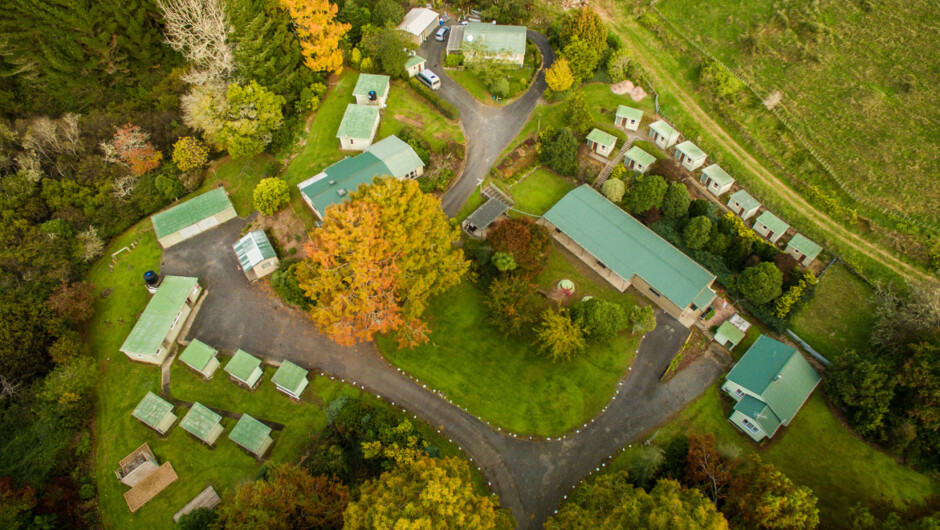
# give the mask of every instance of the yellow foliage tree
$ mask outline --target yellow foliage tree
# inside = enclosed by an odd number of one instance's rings
[[[546,83],[551,90],[555,92],[561,92],[567,90],[574,82],[573,75],[568,60],[560,57],[553,66],[546,71],[545,76]]]
[[[281,0],[281,4],[288,10],[296,26],[296,31],[301,44],[301,51],[305,58],[305,66],[316,72],[327,71],[337,74],[341,73],[343,68],[343,58],[339,43],[341,39],[352,26],[336,21],[337,5],[331,3],[327,0]]]

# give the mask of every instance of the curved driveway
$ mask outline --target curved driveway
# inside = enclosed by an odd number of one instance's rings
[[[631,371],[621,381],[621,390],[594,422],[560,440],[532,441],[515,438],[495,430],[418,384],[384,361],[371,343],[342,348],[319,333],[302,312],[287,307],[265,291],[264,284],[249,284],[237,265],[231,245],[238,239],[247,220],[238,218],[164,251],[161,271],[166,274],[198,276],[208,293],[188,335],[230,352],[240,348],[270,360],[288,359],[310,369],[322,371],[360,386],[419,416],[444,433],[469,454],[499,496],[502,505],[511,509],[521,529],[536,528],[556,510],[565,495],[607,456],[666,419],[705,390],[724,369],[706,356],[663,385],[657,380],[685,339],[684,329],[674,320],[660,312],[657,316],[659,326],[643,340]]]
[[[446,44],[430,39],[421,46],[419,53],[427,59],[427,66],[441,78],[442,85],[438,92],[442,97],[457,106],[461,115],[461,122],[467,141],[466,165],[460,177],[442,197],[442,208],[448,216],[454,217],[478,184],[487,174],[505,148],[518,134],[526,123],[545,89],[544,70],[552,65],[555,57],[546,37],[528,29],[527,38],[538,46],[543,58],[543,67],[537,74],[536,79],[525,93],[515,101],[505,106],[493,106],[482,104],[448,76],[439,62]]]

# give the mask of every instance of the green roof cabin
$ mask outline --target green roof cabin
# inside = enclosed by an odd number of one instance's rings
[[[347,107],[336,136],[340,141],[340,149],[345,150],[363,151],[371,145],[379,125],[379,107],[370,105],[350,104]]]
[[[821,378],[804,357],[793,347],[762,334],[727,375],[721,390],[726,392],[737,402],[729,419],[736,426],[756,441],[772,437],[781,425],[787,427],[819,383]]]
[[[207,407],[197,402],[195,402],[189,411],[180,422],[180,427],[188,432],[204,443],[210,446],[214,445],[216,441],[224,429],[221,423],[222,416],[216,413]]]
[[[230,376],[233,381],[253,390],[259,383],[263,374],[261,367],[261,360],[254,356],[240,349],[239,349],[226,365],[224,369]]]
[[[217,357],[217,350],[194,338],[179,356],[179,360],[189,367],[201,375],[207,380],[211,379],[214,374],[220,365],[220,362]]]
[[[385,107],[389,93],[390,87],[390,77],[385,75],[378,75],[361,73],[353,90],[353,95],[358,105],[368,105],[381,107]]]
[[[407,60],[405,64],[405,69],[409,77],[413,77],[425,69],[426,69],[426,59],[418,55],[414,55]]]
[[[301,195],[320,220],[324,218],[327,207],[333,204],[340,203],[348,199],[348,194],[354,191],[362,184],[371,184],[375,177],[387,175],[397,178],[417,178],[423,174],[424,163],[411,146],[395,136],[389,136],[375,143],[364,152],[354,157],[348,157],[328,167],[318,174],[298,184]]]
[[[689,171],[693,171],[704,165],[707,155],[691,141],[684,141],[676,146],[675,157],[678,162]]]
[[[797,233],[788,243],[785,252],[793,257],[799,263],[805,266],[809,266],[816,258],[820,253],[822,249],[819,245],[801,234]]]
[[[249,281],[255,281],[277,270],[279,262],[275,251],[263,230],[255,230],[245,235],[232,246],[240,266]]]
[[[745,336],[745,332],[734,326],[730,320],[727,320],[718,327],[714,337],[715,341],[729,350],[731,350],[742,341]]]
[[[776,243],[779,239],[788,229],[789,225],[768,210],[764,210],[756,219],[753,226],[753,230],[765,238],[772,243]]]
[[[587,136],[587,145],[598,154],[604,157],[608,157],[616,145],[617,141],[616,137],[601,130],[596,128],[594,128]]]
[[[568,193],[547,212],[538,222],[552,230],[555,239],[620,291],[634,287],[687,327],[705,312],[716,296],[710,287],[716,277],[588,185],[583,185]]]
[[[158,241],[163,248],[168,248],[237,217],[236,212],[223,187],[219,187],[173,207],[153,215],[151,219]]]
[[[759,202],[744,189],[740,189],[732,194],[729,198],[727,205],[730,210],[744,220],[748,219],[757,213],[761,205]]]
[[[658,120],[650,125],[649,135],[653,142],[661,148],[666,149],[676,144],[680,136],[679,132],[663,120]]]
[[[258,458],[262,458],[272,444],[273,440],[270,435],[272,429],[254,418],[247,414],[243,414],[228,436],[233,441]]]
[[[195,277],[165,276],[131,331],[120,348],[131,360],[152,364],[161,364],[169,352],[174,348],[176,340],[187,322],[195,313],[194,308],[203,290]]]
[[[272,382],[276,385],[277,389],[291,397],[299,400],[303,391],[308,385],[307,375],[308,371],[293,363],[285,360],[277,370],[272,378]]]
[[[700,177],[700,181],[713,196],[717,197],[730,191],[735,181],[731,176],[716,164],[712,164],[704,169]]]
[[[479,22],[470,22],[465,25],[456,25],[452,26],[446,49],[447,54],[456,53],[463,53],[468,59],[472,59],[474,55],[481,54],[483,58],[505,62],[523,67],[526,48],[526,27],[522,26],[498,25]]]
[[[177,416],[173,414],[173,405],[167,401],[153,393],[148,391],[148,392],[135,408],[131,415],[160,434],[165,435],[176,421]]]
[[[624,166],[639,173],[645,173],[656,160],[655,156],[646,152],[638,146],[634,145],[624,154]]]
[[[640,125],[644,111],[622,105],[619,105],[615,114],[615,126],[627,130],[637,131]]]
[[[414,44],[419,45],[425,41],[439,26],[440,17],[438,13],[426,7],[417,7],[409,10],[397,28],[399,30],[408,34]]]

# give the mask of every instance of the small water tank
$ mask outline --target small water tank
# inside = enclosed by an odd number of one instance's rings
[[[375,91],[374,90],[370,90],[368,94],[370,102],[371,101],[376,101],[377,99],[377,95]]]
[[[156,286],[159,282],[159,276],[154,271],[150,270],[150,271],[145,272],[143,276],[145,281],[148,286]]]

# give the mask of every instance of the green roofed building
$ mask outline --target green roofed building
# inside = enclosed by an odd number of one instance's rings
[[[727,320],[721,324],[717,330],[714,337],[715,341],[731,350],[745,338],[745,333],[735,326],[734,326],[730,320]]]
[[[787,427],[822,379],[801,354],[792,347],[762,334],[727,375],[722,390],[728,393],[737,403],[729,419],[732,423],[756,441],[773,436],[781,425]]]
[[[254,418],[247,414],[243,414],[228,436],[233,441],[254,455],[258,458],[262,458],[273,442],[273,440],[270,435],[272,429]]]
[[[605,157],[609,157],[610,153],[613,151],[617,141],[616,137],[601,130],[596,128],[594,128],[587,136],[587,145],[598,154]]]
[[[217,355],[217,350],[194,338],[179,357],[179,360],[201,375],[206,379],[211,379],[214,374],[220,365]]]
[[[772,243],[776,243],[779,239],[788,229],[789,225],[769,211],[765,211],[757,217],[753,226],[753,230],[762,236],[766,238]]]
[[[247,234],[232,246],[243,272],[250,281],[254,281],[277,270],[279,262],[275,251],[263,230],[255,230]]]
[[[759,202],[744,189],[741,189],[731,194],[727,205],[729,209],[743,220],[745,220],[756,214],[761,205]]]
[[[719,166],[715,163],[702,170],[700,181],[713,196],[717,197],[729,191],[735,182],[733,178]]]
[[[655,156],[646,152],[638,146],[634,145],[624,154],[624,165],[628,168],[640,173],[645,173],[656,160]]]
[[[161,435],[165,435],[175,422],[178,417],[172,413],[174,405],[153,393],[148,391],[148,392],[132,412],[132,416],[156,431]]]
[[[424,163],[411,146],[395,136],[390,136],[375,143],[364,152],[354,157],[348,157],[328,167],[318,174],[298,184],[301,195],[320,220],[324,218],[327,207],[333,204],[340,203],[348,199],[348,194],[354,191],[363,184],[371,184],[376,177],[388,175],[397,178],[417,178],[423,174]]]
[[[426,59],[418,55],[414,55],[407,60],[405,64],[405,69],[409,76],[409,77],[413,77],[425,69],[426,69]]]
[[[661,148],[666,149],[676,144],[680,136],[679,132],[663,120],[658,120],[650,125],[649,135],[653,142]]]
[[[689,171],[693,171],[705,164],[707,156],[700,148],[690,141],[686,141],[676,145],[675,157],[678,162]]]
[[[801,234],[797,233],[788,243],[785,252],[793,257],[799,263],[808,266],[817,258],[823,248]]]
[[[308,371],[289,361],[284,361],[272,377],[272,381],[280,391],[296,399],[300,399],[301,394],[308,384],[307,376]]]
[[[336,136],[340,140],[340,149],[345,150],[363,151],[371,145],[378,128],[380,116],[378,107],[369,105],[348,104]]]
[[[240,349],[239,349],[226,365],[224,369],[229,374],[231,379],[236,382],[245,385],[250,389],[254,389],[260,381],[263,374],[261,367],[261,360],[254,356]]]
[[[390,87],[390,77],[385,75],[378,75],[361,73],[353,90],[353,95],[358,105],[368,105],[381,107],[385,107],[389,93]]]
[[[163,248],[168,248],[236,217],[236,212],[225,191],[221,186],[208,192],[156,214],[151,217],[152,223],[158,240]]]
[[[638,109],[633,108],[622,105],[619,105],[615,114],[615,125],[623,129],[636,131],[639,127],[643,116],[643,111]]]
[[[710,286],[716,277],[589,186],[582,185],[566,195],[547,212],[538,222],[552,230],[556,239],[621,292],[633,286],[688,328],[704,312],[716,297]]]
[[[526,47],[526,27],[522,26],[497,25],[479,22],[471,22],[465,25],[458,25],[452,26],[446,49],[448,55],[452,53],[463,53],[469,60],[478,54],[487,59],[498,60],[522,66],[524,62]]]
[[[168,354],[172,350],[181,331],[194,312],[194,308],[202,292],[197,278],[166,275],[119,350],[133,360],[153,364],[161,364]]]
[[[210,446],[214,444],[224,429],[220,422],[223,417],[196,401],[181,421],[179,426],[203,442]]]

